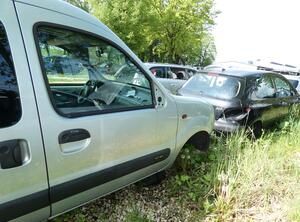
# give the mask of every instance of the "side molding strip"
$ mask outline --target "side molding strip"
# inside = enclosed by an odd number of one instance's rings
[[[50,198],[52,203],[54,203],[87,190],[91,189],[98,186],[124,176],[162,161],[168,158],[170,154],[170,149],[165,149],[160,151],[144,156],[138,158],[103,170],[98,172],[93,173],[83,177],[70,181],[60,184],[50,188]]]
[[[167,159],[170,154],[170,149],[165,149],[160,151],[143,156],[133,160],[128,161],[104,170],[87,175],[77,179],[60,184],[50,188],[50,193],[51,203],[54,203],[82,192],[119,178],[157,163]],[[4,203],[0,205],[0,222],[4,222],[15,219],[35,211],[46,207],[50,205],[48,193],[48,190],[44,190],[27,196]]]
[[[17,218],[35,211],[46,207],[50,205],[49,201],[48,190],[44,190],[18,199],[14,200],[1,204],[0,205],[0,222],[4,222]]]

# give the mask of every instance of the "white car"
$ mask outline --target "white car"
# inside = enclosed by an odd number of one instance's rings
[[[182,87],[187,80],[198,72],[197,71],[196,69],[192,67],[174,64],[160,63],[145,63],[146,66],[159,81],[163,86],[173,94],[176,94],[177,90]]]
[[[191,77],[197,73],[197,71],[195,68],[188,66],[174,64],[162,63],[145,63],[146,67],[156,76],[154,77],[161,78],[172,79],[187,80]]]
[[[191,143],[203,150],[207,149],[210,135],[214,124],[214,112],[213,107],[199,99],[178,97],[170,95],[138,58],[112,31],[93,17],[63,1],[55,0],[1,0],[0,15],[0,200],[0,221],[44,221],[55,216],[142,179],[151,176],[171,166],[184,144]]]

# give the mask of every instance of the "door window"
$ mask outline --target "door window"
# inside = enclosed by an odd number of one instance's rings
[[[151,71],[155,76],[155,77],[160,78],[166,78],[167,76],[166,69],[163,67],[154,67],[150,69]]]
[[[37,37],[42,63],[49,89],[50,97],[54,106],[59,113],[66,116],[79,115],[87,115],[105,112],[111,112],[153,107],[153,101],[152,92],[149,79],[145,75],[123,52],[106,41],[96,37],[76,31],[54,27],[44,26],[40,26],[37,30]]]
[[[257,79],[256,83],[256,87],[254,93],[256,97],[261,99],[268,98],[274,98],[275,96],[275,89],[272,82],[271,78],[264,76],[264,77]]]
[[[274,83],[275,81],[276,91],[276,96],[280,98],[293,96],[293,92],[290,86],[287,82],[280,78],[276,77],[275,76]]]
[[[18,122],[21,116],[21,107],[18,86],[13,61],[9,44],[8,39],[3,25],[0,21],[0,128],[7,127],[13,125]]]
[[[191,69],[187,69],[188,78],[189,78],[196,74],[196,71]]]
[[[187,75],[186,72],[185,68],[178,68],[170,67],[171,70],[174,74],[175,72],[176,78],[177,79],[187,79],[186,76]]]

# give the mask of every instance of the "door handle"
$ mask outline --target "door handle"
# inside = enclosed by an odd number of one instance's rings
[[[15,139],[17,140],[12,140],[0,142],[0,169],[9,169],[21,166],[26,164],[30,159],[30,155],[28,146],[26,141],[25,140]]]
[[[64,131],[59,135],[58,140],[60,145],[68,143],[80,141],[88,139],[92,136],[90,134],[87,130],[83,129],[73,129]]]

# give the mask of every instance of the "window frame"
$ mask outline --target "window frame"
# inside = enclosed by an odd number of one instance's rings
[[[19,84],[18,80],[18,76],[16,71],[16,67],[14,57],[12,52],[12,48],[10,42],[10,40],[8,36],[6,26],[2,20],[0,20],[0,25],[4,26],[3,27],[5,36],[7,40],[11,56],[12,61],[12,67],[11,67],[15,77],[16,81],[16,86],[18,95],[17,95],[19,102],[18,106],[19,104],[20,113],[19,115],[12,124],[5,126],[1,127],[0,125],[0,130],[3,129],[9,128],[14,126],[18,124],[21,120],[23,115],[23,110],[21,96]]]
[[[43,77],[46,87],[47,92],[53,108],[60,116],[67,118],[76,118],[97,115],[112,113],[131,111],[141,110],[146,109],[155,109],[156,105],[155,92],[154,87],[154,83],[152,79],[142,67],[142,66],[137,63],[125,50],[116,43],[109,39],[99,35],[95,33],[73,27],[54,23],[46,22],[36,22],[33,27],[33,32],[35,45]],[[112,109],[99,110],[83,112],[67,113],[69,114],[63,113],[57,106],[53,94],[52,94],[46,71],[41,49],[40,50],[39,43],[38,32],[40,27],[45,27],[63,29],[81,34],[90,36],[96,38],[100,41],[102,41],[107,44],[117,49],[127,57],[139,70],[145,77],[149,81],[152,100],[152,105],[144,105],[133,107],[128,107]]]

